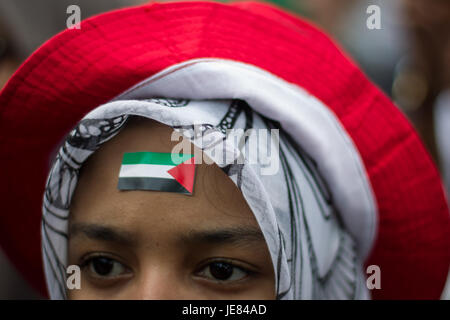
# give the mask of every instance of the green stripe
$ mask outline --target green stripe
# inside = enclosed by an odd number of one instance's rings
[[[130,177],[123,177],[119,178],[118,185],[118,190],[149,190],[167,192],[174,192],[179,193],[186,194],[190,195],[191,193],[175,180],[170,179],[158,178],[152,178]]]
[[[179,154],[175,156],[175,163],[172,159],[172,153],[145,152],[136,152],[132,153],[124,153],[122,164],[124,165],[135,164],[143,164],[166,165],[171,165],[175,166],[180,164],[188,160],[194,156],[193,154]],[[176,159],[179,158],[180,160]]]

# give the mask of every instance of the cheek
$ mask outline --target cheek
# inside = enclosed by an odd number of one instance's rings
[[[186,297],[186,299],[192,299],[215,300],[275,300],[276,298],[274,283],[271,279],[266,279],[256,283],[246,290],[237,292],[229,291],[231,292],[217,292],[205,290],[198,295],[198,297]]]

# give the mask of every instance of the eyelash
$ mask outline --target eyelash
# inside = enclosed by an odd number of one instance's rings
[[[91,264],[96,260],[94,259],[105,259],[114,264],[119,264],[122,269],[127,270],[131,270],[126,265],[121,262],[116,258],[104,253],[97,253],[93,254],[85,255],[81,260],[80,267],[81,269],[85,269],[89,267],[95,267]],[[98,275],[98,273],[92,270],[89,270],[89,274],[90,273],[92,277],[99,279],[106,280],[110,280],[119,278],[121,275],[110,277],[112,276],[106,276]]]
[[[223,285],[241,282],[251,276],[257,274],[257,272],[249,269],[238,264],[234,262],[234,260],[223,258],[212,258],[202,263],[202,265],[194,274],[197,276],[204,278],[217,284]],[[89,267],[96,268],[91,264],[97,259],[106,259],[110,263],[115,264],[119,264],[122,269],[127,270],[131,270],[126,265],[119,261],[115,258],[107,254],[101,253],[97,253],[84,256],[81,260],[80,268],[85,269]],[[212,277],[205,275],[207,268],[210,268],[214,264],[222,264],[225,266],[231,267],[232,272],[228,278],[223,280],[219,279],[214,279],[210,269],[208,270]],[[121,274],[117,275],[118,276],[98,275],[97,271],[93,270],[89,270],[91,277],[96,279],[105,281],[110,280],[115,280],[121,277]],[[244,276],[236,280],[228,280],[236,271],[241,272],[245,274]]]
[[[227,259],[223,258],[212,258],[214,259],[209,259],[201,265],[203,266],[196,270],[198,270],[195,275],[198,275],[203,271],[210,267],[215,263],[221,263],[232,267],[233,272],[236,270],[245,273],[245,276],[237,280],[232,280],[224,279],[226,280],[214,279],[210,279],[216,283],[225,284],[236,283],[242,281],[258,272],[254,271],[235,263],[234,260]],[[208,278],[203,275],[202,277],[206,278]]]

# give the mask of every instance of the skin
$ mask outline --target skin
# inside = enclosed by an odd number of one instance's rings
[[[274,272],[268,248],[255,218],[238,188],[216,165],[197,164],[193,196],[155,191],[121,191],[117,189],[117,181],[123,153],[141,151],[170,152],[179,141],[171,141],[172,129],[156,121],[135,117],[117,136],[106,143],[84,164],[72,201],[69,223],[69,243],[68,258],[69,264],[78,264],[81,269],[81,289],[68,290],[68,299],[275,299]]]

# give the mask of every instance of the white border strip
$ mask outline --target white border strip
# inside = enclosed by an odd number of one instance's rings
[[[158,178],[162,178],[175,180],[176,179],[167,172],[176,166],[162,165],[156,164],[131,164],[129,165],[122,165],[120,169],[119,178],[128,177],[135,177]]]

